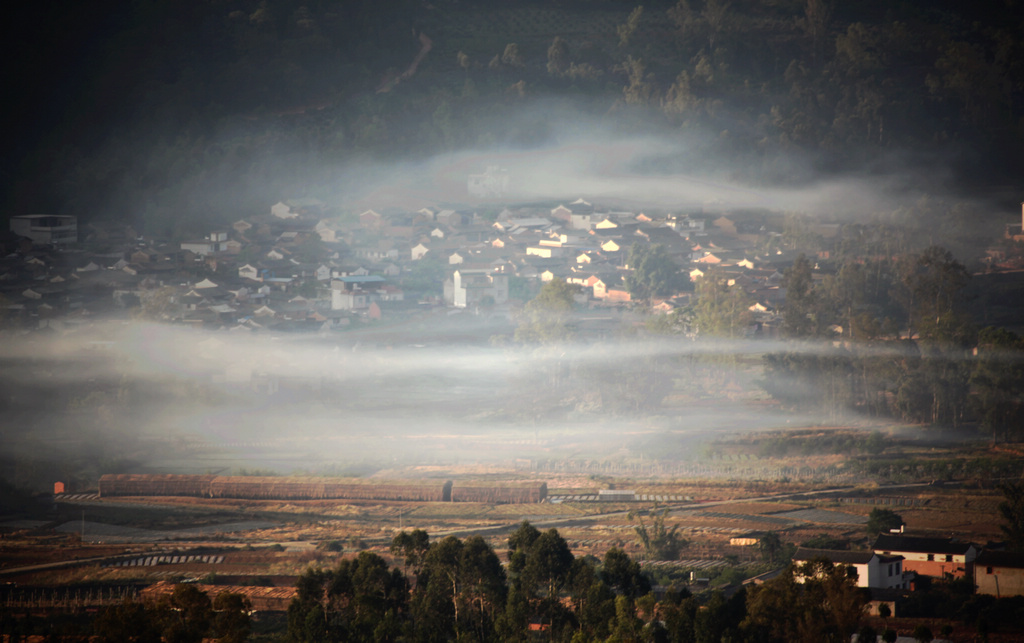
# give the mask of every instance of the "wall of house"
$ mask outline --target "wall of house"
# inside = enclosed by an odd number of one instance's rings
[[[905,579],[903,561],[885,562],[874,560],[868,566],[868,577],[867,584],[858,584],[858,586],[864,587],[887,588],[906,588],[909,582]],[[860,566],[857,566],[859,571]]]
[[[1001,567],[987,567],[977,566],[974,577],[978,594],[984,594],[998,597],[1017,596],[1024,596],[1024,569]]]
[[[954,556],[954,561],[944,561],[945,556],[936,554],[935,558],[940,560],[928,561],[924,554],[910,554],[900,552],[906,559],[903,566],[906,571],[912,571],[918,574],[941,578],[947,573],[951,574],[956,578],[961,578],[972,572],[972,565],[963,561],[964,556]],[[912,560],[911,556],[917,557]]]

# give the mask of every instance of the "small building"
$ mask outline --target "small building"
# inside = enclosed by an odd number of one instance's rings
[[[1024,553],[1014,552],[984,550],[977,555],[974,566],[974,581],[977,593],[995,596],[999,598],[1003,597],[1024,595]]]
[[[451,294],[448,300],[455,307],[463,308],[475,306],[485,302],[489,299],[494,305],[502,305],[508,303],[509,289],[509,279],[507,274],[494,271],[469,269],[471,270],[456,270],[450,281]],[[446,299],[448,294],[448,286],[446,282]]]
[[[636,498],[635,490],[629,490],[625,489],[621,490],[615,489],[603,489],[598,491],[598,500],[605,502],[633,502]]]
[[[29,215],[15,215],[10,218],[10,231],[18,235],[31,239],[34,243],[64,246],[77,243],[78,239],[78,233],[77,216],[68,215],[31,214]]]
[[[467,190],[470,196],[478,198],[499,198],[504,196],[509,192],[510,184],[510,175],[506,170],[497,166],[488,166],[484,173],[468,175]]]
[[[228,239],[228,235],[226,231],[214,231],[205,238],[201,240],[183,241],[180,245],[181,250],[193,252],[197,255],[204,256],[221,252],[226,251],[226,246]]]
[[[370,304],[379,299],[378,289],[384,285],[386,280],[378,275],[366,275],[362,276],[346,276],[331,281],[332,310],[362,310],[368,308]]]

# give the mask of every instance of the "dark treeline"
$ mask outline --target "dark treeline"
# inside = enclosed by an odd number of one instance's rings
[[[72,2],[44,3],[11,17],[7,80],[19,89],[3,106],[9,121],[19,123],[2,167],[5,211],[20,213],[45,211],[128,218],[151,234],[184,233],[199,222],[263,209],[286,193],[354,188],[365,176],[339,186],[331,169],[357,158],[414,159],[463,148],[520,147],[583,133],[587,118],[629,131],[694,133],[707,142],[694,157],[658,159],[656,171],[695,170],[714,161],[759,184],[800,181],[814,171],[890,170],[893,157],[914,164],[930,158],[955,165],[959,178],[987,183],[1015,175],[1021,169],[1022,13],[1017,3],[834,3],[826,0],[627,2],[393,2],[273,0],[157,4],[139,1],[84,5]],[[791,152],[807,153],[812,164],[792,163]],[[527,108],[542,96],[552,101],[536,111]],[[553,119],[559,105],[574,117]]]
[[[297,643],[341,641],[513,641],[712,643],[726,640],[751,643],[848,641],[855,631],[864,640],[876,636],[864,615],[868,596],[845,567],[820,559],[798,567],[791,565],[773,579],[729,592],[716,591],[693,595],[685,588],[653,593],[651,582],[622,550],[612,548],[601,561],[591,557],[575,558],[555,528],[542,533],[525,521],[508,537],[508,565],[503,567],[496,552],[478,535],[462,540],[452,536],[432,542],[422,529],[397,535],[391,549],[404,564],[390,569],[382,557],[367,551],[341,561],[334,569],[310,568],[298,580],[298,595],[288,611],[288,639]],[[988,632],[1016,626],[1014,612],[1020,601],[974,595],[971,585],[960,580],[938,580],[923,586],[909,608],[915,616],[954,619]],[[763,558],[772,564],[794,550],[771,532],[760,542]]]
[[[252,623],[249,603],[242,595],[223,592],[213,599],[192,584],[177,584],[171,593],[156,601],[130,601],[105,608],[89,619],[38,619],[11,613],[0,614],[0,632],[14,640],[40,632],[53,640],[91,636],[102,642],[157,642],[244,641],[258,628],[260,640],[285,640],[301,643],[358,642],[539,641],[634,643],[717,643],[724,640],[746,643],[812,643],[849,641],[854,632],[864,641],[877,635],[865,615],[869,592],[857,586],[847,567],[819,559],[800,566],[789,565],[779,575],[762,583],[693,595],[685,588],[669,587],[655,593],[651,581],[622,550],[611,548],[602,559],[574,556],[555,528],[541,532],[525,521],[508,537],[508,564],[480,537],[431,539],[425,531],[400,532],[391,544],[399,566],[390,567],[383,557],[365,550],[330,567],[311,567],[299,577],[285,623]],[[975,594],[973,585],[963,579],[918,578],[919,587],[903,606],[904,616],[941,619],[975,628],[980,635],[1019,628],[1020,597],[1004,599]],[[793,554],[794,548],[770,532],[761,538],[760,549],[764,560],[775,568]],[[886,612],[881,616],[887,641],[897,637]],[[846,546],[822,536],[803,546]]]
[[[404,569],[389,568],[378,555],[365,551],[331,569],[310,569],[298,580],[299,593],[288,612],[289,639],[298,642],[345,641],[681,641],[699,643],[724,640],[749,641],[846,641],[859,624],[865,597],[843,570],[822,563],[819,576],[803,584],[795,583],[792,569],[776,581],[725,597],[722,593],[696,598],[685,589],[657,598],[638,564],[619,549],[611,549],[602,560],[575,557],[556,529],[541,532],[525,521],[508,539],[509,564],[503,568],[495,551],[478,535],[462,540],[452,536],[433,542],[420,530],[396,536],[391,550],[404,558]]]

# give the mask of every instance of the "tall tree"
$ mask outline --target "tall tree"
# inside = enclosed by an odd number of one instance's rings
[[[812,265],[806,256],[801,254],[790,268],[786,269],[783,284],[786,289],[785,306],[783,312],[783,330],[787,336],[794,338],[805,338],[811,336],[815,330],[816,322],[814,318],[816,297],[812,275]]]
[[[248,598],[241,594],[230,592],[220,592],[213,601],[214,617],[214,628],[219,643],[244,643],[248,638],[251,628],[251,620],[249,615],[252,609],[252,605]]]
[[[965,267],[955,259],[949,250],[936,246],[930,246],[904,264],[902,278],[911,335],[916,331],[924,338],[947,342],[964,343],[966,323],[961,314],[963,292],[971,277]]]
[[[873,537],[881,533],[887,533],[892,529],[899,529],[904,523],[902,517],[891,510],[875,507],[870,513],[866,527],[866,531],[868,535]]]
[[[986,328],[979,333],[978,354],[971,376],[972,397],[982,428],[992,434],[994,440],[1000,436],[1007,440],[1021,437],[1024,426],[1024,358],[1024,340],[1009,330],[993,328]]]
[[[164,633],[164,640],[170,643],[199,643],[205,636],[211,626],[213,615],[212,604],[208,596],[194,585],[186,584],[178,584],[166,601]]]
[[[998,507],[1004,522],[1000,527],[1011,547],[1017,551],[1024,551],[1024,482],[1011,482],[999,486],[1005,498]]]
[[[568,46],[565,40],[559,36],[555,36],[547,52],[547,69],[548,73],[554,76],[560,76],[565,74],[569,67],[570,62]]]
[[[744,336],[751,324],[752,314],[749,308],[753,302],[751,297],[739,286],[729,286],[727,281],[712,271],[697,280],[695,291],[696,301],[693,307],[693,324],[698,335],[713,337],[736,338]]]
[[[617,34],[619,38],[619,47],[626,47],[633,37],[638,27],[643,14],[643,6],[641,5],[634,8],[631,12],[625,23],[617,27]]]
[[[664,245],[659,244],[647,247],[635,242],[631,247],[627,260],[628,266],[632,271],[625,279],[626,287],[633,300],[645,301],[656,296],[666,296],[675,293],[681,285],[681,274],[679,266],[670,257]]]
[[[573,338],[574,332],[570,324],[570,319],[574,304],[573,296],[578,289],[564,280],[554,279],[545,284],[535,298],[526,304],[520,316],[520,320],[515,332],[515,340],[526,343],[555,343]]]

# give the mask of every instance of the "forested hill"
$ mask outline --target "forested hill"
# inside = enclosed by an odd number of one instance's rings
[[[8,214],[48,211],[93,216],[129,216],[154,234],[175,233],[211,216],[229,218],[303,191],[317,191],[329,180],[323,168],[368,156],[378,159],[419,158],[460,149],[536,145],[563,134],[552,110],[582,113],[623,130],[698,135],[707,153],[753,184],[800,180],[785,158],[801,153],[817,171],[886,170],[883,157],[948,164],[968,188],[1007,182],[1024,169],[1024,10],[1018,2],[830,2],[826,0],[682,0],[678,3],[409,0],[207,0],[203,2],[114,1],[87,3],[60,0],[26,6],[8,24],[5,121],[18,123],[4,159],[2,202]],[[526,109],[539,99],[547,99],[543,110]]]

